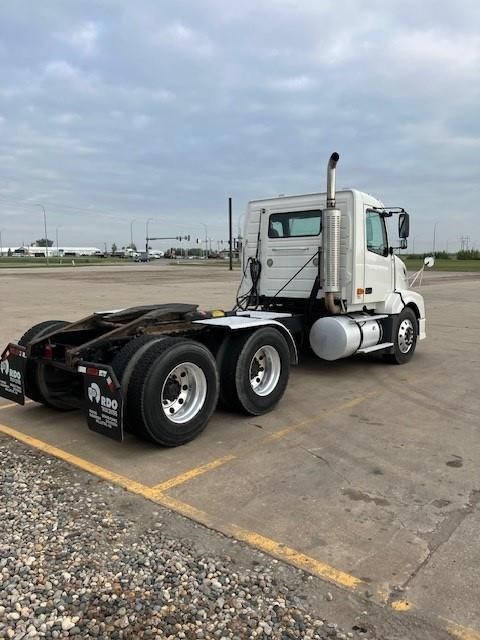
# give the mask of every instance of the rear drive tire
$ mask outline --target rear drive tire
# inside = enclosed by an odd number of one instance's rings
[[[161,336],[147,335],[143,335],[132,339],[118,351],[111,362],[111,366],[121,386],[121,389],[124,400],[124,428],[127,432],[134,433],[136,432],[134,427],[128,419],[127,401],[129,384],[132,372],[138,360],[145,352],[150,344],[165,339]]]
[[[252,332],[231,335],[231,342],[225,350],[221,366],[221,393],[222,405],[226,408],[252,415],[260,415],[268,412],[277,404],[282,397],[288,383],[290,367],[290,354],[288,345],[282,334],[276,329],[269,327],[265,327]]]
[[[409,361],[413,355],[416,347],[418,332],[418,325],[417,318],[413,310],[409,307],[405,307],[398,316],[394,319],[392,333],[392,341],[394,342],[393,353],[389,354],[385,354],[384,358],[387,362],[400,365]]]
[[[158,444],[171,447],[185,444],[200,434],[206,426],[216,407],[219,387],[217,370],[214,357],[205,346],[192,340],[173,338],[166,338],[150,344],[134,366],[129,382],[126,408],[127,418],[137,434]]]
[[[28,358],[27,362],[25,376],[25,395],[29,398],[34,401],[59,410],[72,410],[73,408],[51,396],[51,390],[48,383],[46,373],[49,373],[44,364]],[[27,347],[30,343],[55,330],[60,329],[69,323],[67,321],[53,320],[49,320],[35,325],[22,335],[18,343],[21,346]]]

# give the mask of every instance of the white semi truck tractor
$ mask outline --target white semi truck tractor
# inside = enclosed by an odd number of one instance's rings
[[[399,248],[406,248],[409,231],[409,215],[400,207],[387,207],[370,195],[354,190],[335,191],[337,153],[332,153],[327,166],[327,192],[250,201],[247,209],[242,256],[242,273],[235,306],[231,311],[201,311],[196,304],[163,303],[95,313],[75,322],[52,320],[35,325],[16,342],[7,345],[0,361],[0,395],[24,405],[25,397],[60,411],[84,410],[89,428],[119,441],[127,431],[164,446],[178,446],[191,440],[204,430],[219,401],[228,409],[256,416],[268,412],[280,401],[288,383],[291,364],[297,364],[299,351],[310,348],[320,358],[327,361],[375,352],[393,364],[405,364],[413,356],[418,340],[425,339],[425,309],[422,295],[409,289],[405,264],[395,255],[385,219],[398,215]]]

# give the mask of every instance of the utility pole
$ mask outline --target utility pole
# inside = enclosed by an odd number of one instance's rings
[[[133,219],[130,223],[130,247],[133,251],[133,243],[134,245],[133,238],[133,224],[136,220],[137,219]]]
[[[199,224],[204,227],[205,231],[205,259],[208,258],[208,227],[206,224],[202,223]]]
[[[47,227],[46,214],[44,206],[40,204],[35,205],[38,206],[42,208],[44,217],[44,222],[45,242],[45,249],[46,261],[46,265],[49,266],[48,244]]]
[[[469,249],[470,237],[468,236],[461,236],[460,239],[461,247],[461,251],[468,251]]]
[[[229,270],[232,271],[233,269],[233,258],[232,235],[232,197],[229,197],[228,201],[229,223]]]
[[[147,261],[148,263],[149,253],[149,230],[148,232],[149,222],[154,220],[152,219],[154,218],[148,218],[146,222],[146,243],[145,250]]]

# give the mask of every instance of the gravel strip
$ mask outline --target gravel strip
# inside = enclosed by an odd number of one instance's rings
[[[282,582],[282,564],[258,552],[250,552],[260,560],[244,566],[220,551],[223,536],[210,532],[221,543],[197,545],[196,535],[187,537],[180,531],[178,537],[164,531],[165,523],[177,518],[190,528],[201,528],[144,500],[145,517],[133,508],[136,497],[4,437],[0,441],[1,492],[0,521],[0,638],[93,638],[126,639],[134,638],[243,640],[249,638],[260,640],[306,638],[312,639],[366,637],[361,634],[347,632],[305,610],[298,596],[297,585]],[[131,500],[130,509],[117,508],[117,500]],[[295,571],[300,581],[312,579],[288,566],[288,573]],[[325,600],[331,600],[331,594],[326,592]]]

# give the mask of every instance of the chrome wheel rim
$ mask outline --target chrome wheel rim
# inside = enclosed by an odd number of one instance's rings
[[[412,348],[414,344],[414,328],[412,323],[410,319],[406,318],[401,323],[399,327],[398,334],[398,345],[400,352],[404,354],[409,352]]]
[[[249,369],[249,378],[251,387],[255,394],[259,396],[267,396],[274,390],[278,383],[281,372],[281,364],[280,357],[276,349],[269,345],[265,345],[256,351],[251,361]]]
[[[207,382],[206,377],[202,369],[196,364],[190,362],[186,362],[178,365],[172,369],[166,378],[161,391],[161,403],[162,409],[166,417],[171,421],[177,424],[183,424],[193,419],[200,411],[204,405],[207,394]]]

